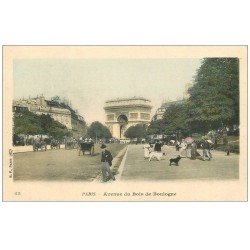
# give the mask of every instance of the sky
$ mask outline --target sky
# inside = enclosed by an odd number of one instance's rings
[[[85,121],[89,124],[94,121],[105,122],[105,113],[103,107],[107,99],[139,96],[150,99],[153,107],[151,115],[159,108],[164,100],[176,100],[182,98],[187,83],[192,83],[197,70],[201,64],[201,59],[169,59],[171,58],[153,59],[147,59],[16,59],[13,63],[14,99],[33,97],[43,94],[47,100],[56,95],[71,100],[72,106],[84,117]]]

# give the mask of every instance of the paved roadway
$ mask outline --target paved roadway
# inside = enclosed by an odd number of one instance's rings
[[[124,167],[123,168],[123,172],[121,174],[121,180],[147,180],[149,181],[175,179],[219,179],[239,179],[239,155],[233,154],[226,156],[224,152],[212,151],[213,158],[209,161],[203,161],[198,159],[194,160],[190,160],[189,158],[182,158],[179,163],[179,166],[174,166],[176,165],[169,166],[169,158],[175,157],[179,154],[174,147],[164,146],[163,152],[166,152],[166,156],[164,160],[158,161],[152,161],[144,160],[144,151],[141,145],[129,145]],[[202,150],[198,150],[201,154],[202,154]]]
[[[129,145],[125,161],[124,167],[119,170],[121,180],[145,180],[152,181],[174,179],[237,179],[239,176],[239,155],[233,154],[226,156],[224,152],[213,151],[213,157],[212,161],[191,160],[188,158],[182,158],[178,166],[169,166],[169,159],[180,154],[172,147],[164,146],[163,151],[167,154],[164,160],[158,161],[152,161],[144,160],[144,153],[142,145]],[[67,150],[63,149],[57,150],[49,150],[45,152],[30,152],[14,154],[14,180],[47,180],[88,181],[94,180],[100,173],[100,145],[95,145],[95,154],[93,157],[88,155],[82,156],[78,156],[77,150]],[[126,145],[118,144],[108,145],[114,157]]]
[[[30,152],[20,153],[14,154],[14,180],[31,180],[29,181],[38,180],[52,180],[83,181],[91,181],[95,178],[100,174],[100,157],[101,149],[99,144],[95,146],[95,152],[94,156],[86,155],[82,156],[78,156],[78,152],[76,149],[68,150],[63,149],[57,150],[49,150],[45,152],[37,151],[39,152]],[[117,154],[125,145],[119,144],[111,144],[108,146],[113,156],[116,156]]]

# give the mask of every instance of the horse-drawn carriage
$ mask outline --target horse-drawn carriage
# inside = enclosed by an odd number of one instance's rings
[[[80,157],[80,152],[84,153],[83,154],[84,156],[85,152],[89,152],[89,153],[92,157],[94,154],[94,142],[89,140],[90,141],[80,141],[79,144],[79,155]]]
[[[46,151],[47,149],[47,145],[45,141],[43,140],[34,140],[33,146],[33,150],[34,152],[37,151],[37,153],[39,149],[42,151]]]
[[[53,149],[60,149],[60,142],[58,140],[52,139],[50,145],[52,150]]]
[[[76,149],[78,145],[77,141],[75,140],[77,139],[75,139],[69,138],[71,139],[66,139],[65,142],[65,149]]]

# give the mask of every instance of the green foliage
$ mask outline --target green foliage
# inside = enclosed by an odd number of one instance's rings
[[[239,138],[238,136],[228,136],[226,140],[226,144],[223,137],[222,141],[221,139],[219,142],[216,147],[216,150],[223,151],[227,151],[229,148],[230,152],[237,153],[241,152],[240,151],[240,147]]]
[[[41,114],[43,115],[40,116],[41,125],[43,133],[46,134],[50,135],[55,138],[61,138],[64,136],[69,136],[69,134],[70,134],[65,125],[62,124],[57,121],[56,121],[48,115]]]
[[[152,121],[148,129],[148,134],[167,134],[167,135],[180,133],[184,136],[193,133],[199,133],[203,134],[209,131],[226,125],[239,124],[239,62],[238,58],[204,58],[194,80],[194,85],[189,90],[190,98],[182,104],[176,104],[169,107],[166,111],[162,120]]]
[[[194,81],[194,85],[189,90],[190,97],[188,101],[189,118],[189,122],[193,130],[201,130],[206,131],[209,129],[219,127],[225,124],[229,125],[231,124],[239,124],[239,60],[236,58],[205,58],[203,61],[198,71]]]
[[[188,119],[188,114],[187,105],[186,103],[183,103],[179,104],[174,104],[169,107],[168,108],[165,112],[163,118],[164,119],[153,121],[152,120],[147,130],[147,134],[149,135],[158,134],[173,135],[177,135],[177,137],[184,136],[188,135],[190,130],[189,128]]]
[[[96,138],[101,139],[108,139],[112,137],[112,136],[108,128],[101,123],[97,121],[93,122],[92,122],[88,129],[87,133],[89,137],[93,138],[92,139]]]
[[[162,134],[164,129],[164,126],[162,120],[154,120],[156,121],[151,121],[150,124],[147,129],[147,135],[160,134]]]
[[[164,127],[164,133],[168,135],[172,134],[179,133],[186,135],[189,133],[188,115],[188,111],[186,103],[181,103],[183,104],[176,104],[172,105],[168,108],[164,114],[162,122]]]
[[[125,137],[133,139],[131,138],[145,138],[147,133],[146,134],[146,129],[145,125],[139,124],[137,124],[137,125],[129,127],[125,132]]]
[[[40,125],[40,120],[38,116],[28,111],[22,111],[24,112],[19,112],[14,114],[14,134],[20,134],[31,135],[40,134],[42,133],[42,129]]]
[[[23,112],[18,112],[14,114],[14,134],[36,135],[39,134],[46,134],[55,138],[61,138],[64,136],[69,134],[69,132],[66,127],[60,123],[56,121],[48,115],[43,114],[40,116],[28,111],[21,111]]]

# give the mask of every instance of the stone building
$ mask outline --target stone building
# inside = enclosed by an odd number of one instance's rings
[[[170,99],[163,101],[162,105],[156,111],[155,115],[154,115],[152,120],[158,120],[162,119],[165,112],[171,105],[176,105],[184,103],[189,97],[189,92],[188,92],[190,88],[194,84],[190,83],[186,83],[185,86],[185,88],[183,94],[183,98],[179,100],[173,101],[170,100]]]
[[[124,132],[131,126],[138,124],[144,124],[149,125],[151,118],[151,110],[152,108],[150,100],[140,97],[134,97],[130,98],[122,98],[110,100],[106,101],[104,108],[106,115],[106,122],[105,122],[114,138],[125,139]]]
[[[77,111],[73,110],[69,105],[62,102],[58,99],[46,100],[44,96],[40,96],[35,98],[21,99],[14,101],[13,106],[13,110],[17,110],[21,108],[27,108],[29,111],[41,116],[42,114],[49,115],[56,121],[66,126],[68,130],[72,132],[73,136],[76,138],[82,136],[86,134],[86,124],[82,116],[79,115]]]
[[[163,116],[165,112],[167,109],[168,108],[172,105],[181,104],[185,101],[183,100],[179,100],[175,101],[171,101],[163,102],[160,108],[158,108],[152,120],[155,120],[153,121],[163,119]]]

